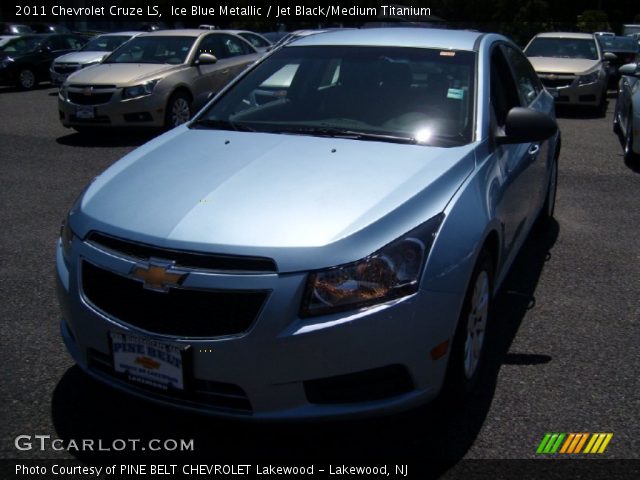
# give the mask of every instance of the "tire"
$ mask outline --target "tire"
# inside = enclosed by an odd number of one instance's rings
[[[183,92],[175,92],[170,98],[167,104],[165,116],[165,128],[170,129],[186,122],[191,119],[192,112],[191,109],[191,99],[187,93]]]
[[[17,78],[17,87],[22,90],[30,90],[36,87],[38,83],[37,78],[34,72],[30,68],[26,68],[19,71]]]
[[[635,163],[640,162],[640,155],[633,151],[633,144],[634,140],[633,135],[633,116],[632,118],[633,113],[630,109],[628,118],[627,123],[626,133],[624,137],[624,158],[626,162],[631,163]]]
[[[600,117],[605,117],[607,112],[607,108],[608,104],[607,99],[607,93],[606,88],[602,94],[601,93],[601,98],[600,102],[595,108],[596,115]]]
[[[536,220],[536,226],[538,230],[544,230],[554,217],[557,190],[558,166],[559,152],[557,151],[554,156],[548,185],[544,204]]]
[[[490,324],[494,276],[494,264],[491,254],[484,249],[479,256],[469,283],[453,341],[443,389],[443,396],[448,399],[455,400],[461,400],[474,391],[477,386],[485,356],[485,348],[487,344],[487,330]]]

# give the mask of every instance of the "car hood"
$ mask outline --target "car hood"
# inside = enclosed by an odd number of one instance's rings
[[[574,74],[580,74],[593,69],[601,62],[597,60],[579,59],[564,58],[544,57],[529,57],[529,60],[537,73],[543,73]]]
[[[55,59],[54,63],[73,63],[86,64],[101,61],[110,52],[98,51],[81,51],[77,52],[74,52],[63,55]]]
[[[166,76],[169,73],[184,68],[184,65],[150,64],[126,63],[104,63],[93,68],[79,71],[73,74],[70,79],[72,83],[107,85],[128,86],[137,84],[144,81]]]
[[[227,254],[268,256],[275,259],[280,271],[296,271],[346,263],[370,254],[443,210],[453,194],[475,166],[474,146],[443,148],[341,139],[258,133],[200,130],[179,127],[138,149],[115,164],[93,182],[70,217],[70,226],[81,237],[93,230],[157,246]]]

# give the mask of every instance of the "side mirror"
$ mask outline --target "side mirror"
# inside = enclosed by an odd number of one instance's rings
[[[619,67],[618,71],[620,75],[633,76],[640,74],[637,63],[629,63]]]
[[[215,64],[218,60],[213,54],[205,53],[201,53],[197,58],[195,63],[198,65],[208,65]]]
[[[525,143],[543,141],[551,137],[557,132],[558,128],[556,121],[544,113],[527,108],[519,107],[514,107],[508,112],[505,124],[505,135],[497,137],[497,144],[510,144]]]
[[[605,52],[604,55],[604,60],[609,61],[615,61],[618,59],[617,55],[611,52]]]

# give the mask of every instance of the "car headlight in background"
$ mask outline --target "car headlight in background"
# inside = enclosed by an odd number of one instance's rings
[[[578,79],[578,84],[581,85],[593,83],[597,82],[599,78],[600,73],[599,69],[595,71],[588,74],[579,76]]]
[[[301,318],[366,307],[413,294],[418,290],[420,276],[438,229],[445,215],[439,214],[402,237],[394,241],[368,257],[353,263],[315,272],[309,274],[300,313]]]
[[[150,95],[155,87],[159,80],[154,80],[146,83],[130,87],[123,88],[123,98],[127,99]]]

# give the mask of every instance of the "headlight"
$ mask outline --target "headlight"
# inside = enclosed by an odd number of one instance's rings
[[[437,231],[445,215],[439,214],[404,236],[387,245],[377,252],[362,260],[349,264],[311,273],[309,275],[300,313],[301,318],[366,307],[409,295],[417,291],[421,273]]]
[[[68,214],[66,218],[63,221],[60,228],[60,238],[62,250],[64,260],[68,265],[71,255],[71,249],[73,241],[75,235],[72,230],[69,224],[69,219],[70,215]]]
[[[158,80],[154,80],[146,83],[130,87],[123,88],[123,98],[127,99],[139,97],[149,95],[152,93],[155,86],[158,82]]]
[[[598,70],[591,73],[584,75],[579,76],[578,79],[578,84],[581,85],[593,83],[598,81],[600,72],[599,70]]]

